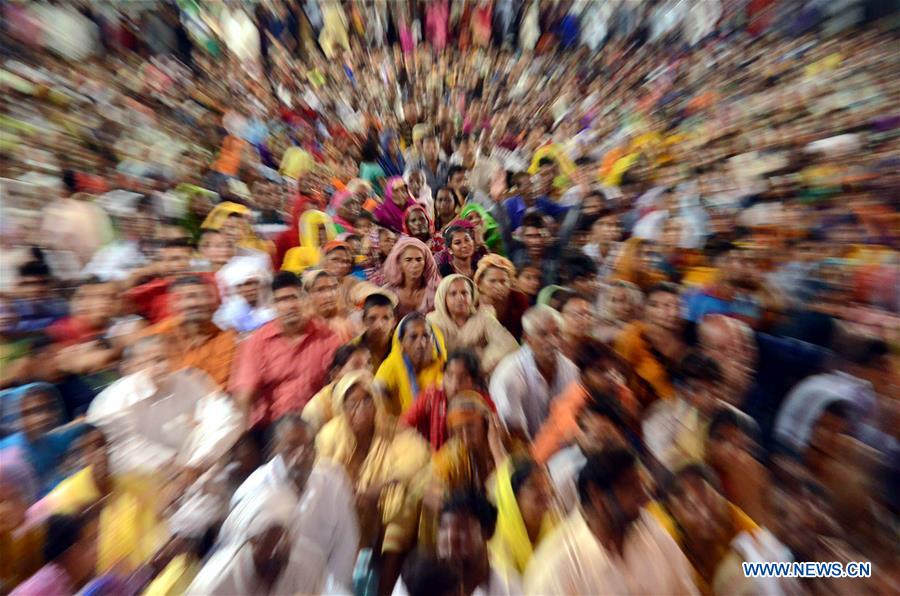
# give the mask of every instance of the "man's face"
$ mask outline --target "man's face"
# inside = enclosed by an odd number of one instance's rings
[[[240,216],[234,216],[226,218],[219,230],[221,235],[236,245],[240,241],[244,234],[245,220]]]
[[[591,334],[596,322],[596,315],[592,304],[584,299],[578,298],[572,298],[567,301],[562,309],[565,331],[572,336],[577,337],[587,337]]]
[[[517,280],[518,290],[530,296],[535,296],[539,292],[541,285],[541,272],[538,268],[529,266],[520,270]]]
[[[523,228],[522,235],[523,242],[527,251],[531,254],[541,254],[545,248],[547,236],[545,230],[542,228],[527,226]]]
[[[579,416],[578,425],[579,431],[575,438],[584,453],[599,452],[609,449],[627,448],[627,441],[624,434],[613,421],[605,416],[588,411]]]
[[[373,306],[366,311],[363,317],[363,323],[368,333],[378,342],[382,343],[388,340],[394,328],[396,321],[393,309],[389,306]]]
[[[595,223],[593,228],[595,240],[598,244],[605,245],[618,241],[621,235],[621,230],[617,216],[613,215],[609,215],[602,218]]]
[[[438,556],[460,570],[469,568],[486,554],[485,539],[480,524],[476,518],[464,513],[449,512],[441,515],[437,540],[437,550]]]
[[[40,391],[27,394],[20,403],[20,413],[23,432],[27,438],[32,439],[42,436],[52,430],[59,421],[58,409],[55,400],[48,393]]]
[[[299,487],[304,485],[312,466],[315,456],[312,436],[303,425],[295,424],[289,424],[286,428],[280,429],[277,439],[275,450],[281,457],[293,482]]]
[[[465,171],[456,171],[450,179],[449,178],[448,185],[449,187],[456,190],[460,189],[464,186],[465,182]]]
[[[419,209],[414,209],[409,215],[407,219],[407,225],[411,236],[421,239],[428,238],[430,235],[427,217],[423,211]]]
[[[404,329],[405,333],[401,341],[401,345],[405,354],[409,357],[414,367],[420,368],[426,365],[433,359],[431,342],[432,340],[431,334],[423,320],[416,320],[407,324]]]
[[[497,267],[489,267],[480,280],[479,291],[483,294],[493,303],[502,303],[508,298],[511,288],[511,282],[509,273],[505,270]]]
[[[352,259],[350,254],[345,248],[335,248],[325,256],[324,270],[337,279],[341,279],[350,273],[352,266]]]
[[[556,356],[555,355],[561,344],[561,329],[555,320],[550,319],[542,326],[534,336],[530,335],[526,335],[526,342],[534,354],[536,362],[545,363],[553,362]]]
[[[702,479],[691,476],[681,479],[681,494],[671,496],[669,503],[670,511],[689,539],[704,544],[720,542],[723,538],[727,539],[728,523],[728,515],[727,502],[709,483]]]
[[[249,305],[255,305],[258,299],[261,283],[258,279],[251,279],[249,280],[237,285],[235,289],[236,293],[246,301]]]
[[[188,247],[163,247],[159,253],[160,267],[164,276],[169,277],[177,276],[185,273],[190,270],[191,249]]]
[[[671,331],[677,331],[680,327],[681,322],[679,309],[680,305],[680,300],[678,295],[667,292],[654,292],[648,297],[645,309],[645,315],[649,324]]]
[[[432,136],[424,138],[423,145],[423,153],[424,157],[428,160],[436,160],[438,157],[438,143],[436,137]]]
[[[338,284],[333,276],[325,274],[320,274],[315,281],[310,289],[310,293],[315,311],[325,317],[330,317],[336,314],[338,294]]]
[[[140,372],[146,372],[151,379],[159,386],[164,381],[171,371],[171,368],[164,345],[160,342],[151,342],[137,348],[131,358],[124,363],[125,369],[127,374],[134,374]]]
[[[214,299],[210,288],[204,284],[179,285],[173,291],[174,305],[175,309],[185,323],[196,324],[210,322],[214,306]]]
[[[300,288],[294,287],[285,287],[275,291],[273,295],[273,300],[278,317],[282,324],[291,327],[300,324],[303,320],[303,303],[302,294]]]
[[[424,183],[424,177],[422,173],[418,171],[409,176],[409,189],[413,196],[418,197]]]
[[[613,489],[613,494],[616,500],[620,517],[617,521],[626,527],[638,519],[642,508],[650,501],[646,488],[636,466],[626,474]]]
[[[72,314],[86,322],[94,329],[101,329],[116,313],[116,295],[114,286],[110,284],[90,284],[79,287],[72,301]]]

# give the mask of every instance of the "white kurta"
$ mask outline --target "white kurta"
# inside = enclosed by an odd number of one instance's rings
[[[306,484],[303,494],[297,498],[296,512],[292,519],[292,536],[306,538],[318,547],[324,555],[328,572],[338,584],[349,588],[352,584],[352,573],[358,551],[360,538],[352,488],[343,469],[328,462],[320,462],[315,465]],[[231,511],[220,532],[220,541],[229,542],[246,530],[247,521],[258,506],[259,497],[268,491],[291,485],[285,466],[280,456],[276,456],[272,461],[256,470],[236,491],[231,502]]]
[[[690,564],[675,542],[646,510],[627,532],[622,555],[607,550],[595,537],[578,509],[560,526],[540,544],[525,572],[525,593],[538,595],[553,594],[611,594],[620,595],[700,594],[693,582]]]

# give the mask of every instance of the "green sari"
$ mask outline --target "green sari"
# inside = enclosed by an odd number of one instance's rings
[[[458,219],[468,219],[472,213],[477,213],[481,218],[483,222],[483,239],[487,247],[494,253],[504,255],[501,231],[496,221],[483,206],[468,201],[458,214]]]

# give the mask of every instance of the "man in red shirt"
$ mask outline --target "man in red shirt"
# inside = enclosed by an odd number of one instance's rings
[[[337,348],[343,343],[321,318],[310,315],[300,279],[291,272],[280,272],[272,281],[272,292],[277,318],[257,330],[240,346],[231,378],[230,390],[236,401],[244,410],[251,426],[264,426],[287,412],[300,412],[313,395],[325,384],[329,365]]]

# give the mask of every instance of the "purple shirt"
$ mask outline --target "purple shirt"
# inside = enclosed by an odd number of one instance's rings
[[[54,563],[48,563],[15,589],[10,596],[71,596],[73,592],[70,580],[65,570],[60,566]]]

